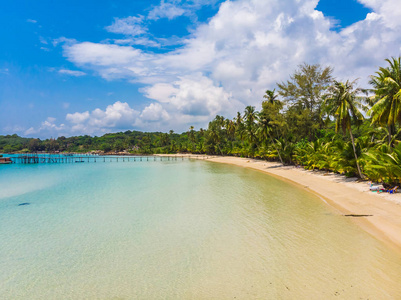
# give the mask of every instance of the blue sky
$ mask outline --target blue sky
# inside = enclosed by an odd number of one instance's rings
[[[333,19],[336,24],[333,29],[338,31],[354,23],[365,19],[368,13],[372,12],[371,9],[355,0],[322,0],[317,4],[316,10],[322,11],[324,15]]]
[[[285,80],[301,62],[328,64],[333,65],[337,76],[341,79],[361,78],[361,84],[366,84],[368,76],[383,64],[384,58],[401,54],[399,33],[401,16],[396,0],[340,0],[306,0],[299,3],[294,0],[200,0],[184,1],[176,0],[152,1],[146,0],[124,1],[44,1],[7,1],[0,12],[0,36],[2,43],[0,50],[0,134],[16,134],[43,138],[86,134],[97,135],[109,132],[131,129],[147,131],[184,131],[191,125],[206,127],[209,120],[217,114],[231,117],[247,105],[260,105],[264,90],[275,87],[276,82]]]

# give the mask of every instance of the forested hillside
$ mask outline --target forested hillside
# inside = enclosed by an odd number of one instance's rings
[[[124,151],[141,154],[186,152],[222,155],[233,155],[279,161],[285,164],[297,164],[309,169],[321,169],[399,185],[401,177],[401,88],[401,58],[392,58],[371,77],[370,86],[360,89],[356,81],[337,81],[332,75],[333,71],[331,67],[303,64],[286,81],[277,84],[277,90],[267,90],[263,96],[261,110],[257,112],[254,106],[248,106],[231,120],[218,115],[209,123],[208,128],[195,131],[192,126],[185,133],[146,133],[135,131],[106,134],[100,137],[83,136],[42,140],[23,138],[16,135],[0,136],[0,152],[27,151],[52,151],[84,152],[96,150],[107,152],[117,152]]]

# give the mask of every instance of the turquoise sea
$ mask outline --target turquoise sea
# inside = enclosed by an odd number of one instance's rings
[[[77,164],[0,165],[0,299],[401,299],[401,256],[357,227],[351,220],[340,215],[317,197],[297,187],[256,171],[198,160],[158,160],[145,161],[81,163]]]

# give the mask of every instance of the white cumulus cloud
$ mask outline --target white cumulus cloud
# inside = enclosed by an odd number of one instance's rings
[[[77,112],[72,114],[67,114],[66,119],[68,121],[69,121],[74,124],[78,124],[83,123],[87,120],[89,119],[90,113],[87,111],[82,113]]]
[[[133,109],[125,102],[118,101],[111,105],[110,105],[104,110],[97,108],[91,112],[87,111],[82,113],[78,112],[66,115],[66,120],[70,122],[72,132],[84,132],[88,134],[96,134],[110,131],[114,131],[117,129],[122,129],[132,127],[136,119],[139,115],[139,112]]]
[[[180,41],[183,45],[169,52],[161,52],[144,51],[137,48],[134,43],[128,43],[124,46],[90,42],[77,42],[64,45],[64,54],[68,60],[80,66],[95,70],[101,76],[107,79],[122,78],[145,85],[141,90],[147,98],[154,100],[152,110],[147,104],[147,111],[163,109],[170,117],[166,126],[177,126],[174,130],[187,128],[189,124],[203,119],[205,123],[216,114],[224,114],[228,117],[234,116],[235,110],[243,110],[245,105],[260,105],[264,90],[274,88],[277,82],[285,80],[302,63],[329,65],[335,67],[335,75],[341,80],[360,78],[360,83],[366,87],[369,75],[385,64],[384,59],[401,54],[401,7],[398,0],[357,0],[374,11],[364,19],[338,31],[333,30],[332,21],[315,9],[319,0],[237,0],[222,2],[216,15],[197,27],[187,38]],[[141,20],[136,17],[129,19],[117,19],[107,30],[128,35],[141,34],[135,26],[141,25]],[[160,6],[185,8],[181,1],[162,1]],[[154,7],[154,18],[161,16]],[[141,112],[145,118],[148,113]]]
[[[162,106],[158,103],[151,103],[149,106],[145,107],[140,116],[140,118],[144,121],[166,121],[170,119],[170,117],[166,110],[164,110]]]
[[[231,95],[225,91],[222,87],[215,86],[212,80],[197,73],[196,75],[192,76],[183,77],[171,84],[156,84],[146,89],[145,93],[146,97],[156,100],[164,104],[172,110],[177,111],[185,115],[198,116],[209,116],[214,115],[224,110],[228,110],[231,105],[230,100]]]
[[[50,117],[48,117],[45,121],[44,120],[38,128],[31,127],[24,132],[25,135],[37,135],[44,132],[47,136],[57,136],[61,135],[66,131],[66,127],[65,124],[61,124],[57,125],[56,122],[56,118]]]

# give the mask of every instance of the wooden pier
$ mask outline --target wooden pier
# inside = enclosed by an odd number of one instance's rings
[[[32,154],[28,155],[20,155],[12,157],[11,158],[12,163],[19,164],[43,164],[66,163],[84,163],[109,162],[131,162],[154,161],[170,161],[184,160],[184,156],[82,156],[60,155],[39,155]]]

